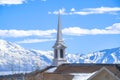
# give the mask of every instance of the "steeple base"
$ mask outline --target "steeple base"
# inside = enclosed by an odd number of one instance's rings
[[[56,59],[53,59],[52,67],[53,66],[58,66],[62,64],[67,63],[67,60],[65,59],[58,59],[60,60]]]

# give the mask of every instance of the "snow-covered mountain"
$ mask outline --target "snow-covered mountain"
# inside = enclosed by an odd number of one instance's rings
[[[39,67],[42,68],[51,64],[51,61],[53,57],[52,58],[53,54],[52,51],[43,51],[31,50],[27,50],[16,44],[9,42],[8,42],[4,40],[0,40],[0,71],[8,71],[13,70],[11,71],[16,70],[14,71],[19,70],[17,71],[21,70],[23,71],[24,69],[24,71],[33,70],[39,68]]]
[[[95,52],[86,54],[73,54],[75,55],[71,54],[67,54],[67,56],[66,56],[69,62],[72,63],[70,62],[75,63],[102,63],[113,64],[111,63],[116,64],[120,63],[120,47],[117,48],[107,49]]]
[[[49,65],[51,65],[53,57],[53,53],[52,51],[48,51],[32,50],[27,50],[18,45],[14,43],[8,42],[4,40],[0,40],[0,71],[29,71],[37,69],[40,69],[45,67]],[[87,54],[66,54],[66,57],[69,63],[120,63],[120,47],[118,48],[117,48],[102,50],[100,51]]]

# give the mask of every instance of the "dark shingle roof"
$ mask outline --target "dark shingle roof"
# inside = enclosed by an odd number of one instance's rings
[[[56,73],[66,73],[64,74],[71,73],[92,73],[99,70],[103,67],[105,67],[110,70],[113,74],[120,78],[120,70],[119,72],[120,65],[119,67],[120,64],[63,64],[59,66],[58,67],[55,72]]]

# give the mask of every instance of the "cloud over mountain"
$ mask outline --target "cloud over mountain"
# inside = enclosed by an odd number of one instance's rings
[[[78,27],[71,27],[63,29],[63,33],[67,35],[72,35],[76,36],[85,35],[99,35],[103,34],[101,35],[108,34],[120,34],[120,23],[116,23],[111,26],[107,27],[104,29],[96,29],[98,28],[90,29],[85,29]]]
[[[74,15],[75,14],[80,15],[84,15],[97,14],[106,14],[104,13],[111,14],[117,14],[117,12],[120,12],[120,7],[100,7],[96,8],[85,8],[78,11],[74,8],[70,8],[72,9],[68,10],[68,13],[65,8],[62,8],[58,10],[56,10],[52,12],[49,11],[48,14],[58,14],[60,11],[60,14],[65,15]]]
[[[10,5],[15,4],[13,5],[18,4],[24,4],[22,3],[26,2],[26,0],[0,0],[0,5],[7,5],[5,4]]]
[[[83,35],[93,35],[108,34],[120,34],[120,23],[114,23],[114,24],[103,29],[99,29],[95,28],[91,29],[86,29],[78,27],[71,27],[65,28],[61,31],[63,31],[63,34],[68,35],[72,35],[76,36]],[[52,30],[0,30],[0,34],[1,32],[0,36],[3,37],[17,37],[15,38],[20,37],[28,37],[33,36],[48,37],[53,36],[53,33],[54,35],[57,31],[54,29],[50,29]]]
[[[14,30],[10,29],[12,30],[0,30],[0,34],[1,32],[0,36],[5,37],[23,37],[36,36],[40,36],[45,37],[50,36],[54,33],[56,33],[56,30],[52,29],[54,30]]]
[[[37,43],[44,42],[55,41],[57,39],[26,39],[22,41],[18,41],[17,43]]]

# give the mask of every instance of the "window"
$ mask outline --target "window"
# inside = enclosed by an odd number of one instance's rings
[[[58,57],[57,53],[58,55],[57,50],[56,48],[54,52],[55,52],[54,55],[56,59]]]
[[[63,49],[60,49],[60,58],[63,58]]]

